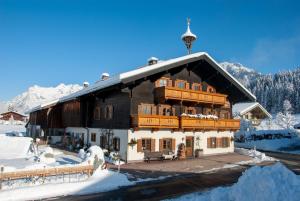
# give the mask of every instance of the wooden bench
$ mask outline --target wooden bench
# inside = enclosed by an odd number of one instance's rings
[[[145,152],[145,154],[144,158],[146,162],[150,162],[150,160],[158,160],[162,161],[164,160],[163,153],[161,152]]]

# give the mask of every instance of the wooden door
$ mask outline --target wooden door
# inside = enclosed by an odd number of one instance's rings
[[[187,136],[186,139],[186,144],[185,142],[186,148],[186,157],[192,157],[193,155],[193,151],[194,137],[192,136]]]

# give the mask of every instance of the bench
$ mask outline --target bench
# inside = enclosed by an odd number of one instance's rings
[[[146,162],[150,162],[150,160],[158,160],[162,161],[164,160],[163,153],[161,152],[146,152],[143,154],[145,154],[144,158]]]

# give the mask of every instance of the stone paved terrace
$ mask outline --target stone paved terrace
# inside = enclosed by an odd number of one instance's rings
[[[125,173],[130,179],[135,180],[149,178],[157,178],[163,176],[172,176],[186,174],[192,174],[199,173],[210,170],[214,169],[216,170],[220,168],[226,167],[231,168],[237,167],[242,165],[235,165],[242,161],[248,161],[253,159],[248,156],[237,154],[239,153],[227,153],[227,154],[204,156],[200,158],[196,158],[183,160],[178,160],[172,161],[166,160],[162,162],[160,161],[151,161],[150,163],[144,162],[129,163],[121,166],[121,172]],[[117,169],[117,166],[109,165],[108,168],[113,169]]]

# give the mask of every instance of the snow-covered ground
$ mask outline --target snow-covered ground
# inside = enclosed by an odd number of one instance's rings
[[[300,176],[296,175],[280,163],[276,163],[275,165],[262,167],[256,166],[249,169],[239,178],[238,182],[230,187],[219,187],[211,190],[207,192],[198,192],[185,195],[171,200],[186,201],[184,200],[194,201],[220,201],[218,200],[227,201],[271,201],[280,201],[284,200],[293,201],[298,201],[300,197]]]
[[[287,139],[289,138],[274,139],[266,140],[268,139],[252,141],[247,141],[243,143],[235,142],[235,146],[237,147],[248,148],[254,148],[263,150],[274,151],[279,151],[293,153],[300,154],[300,138],[298,137],[294,137],[296,138]]]
[[[26,132],[25,124],[21,125],[7,124],[0,124],[0,135],[4,135],[12,133],[23,133],[23,136]]]
[[[105,170],[98,171],[91,177],[86,181],[67,183],[51,184],[47,184],[38,186],[21,188],[9,190],[4,190],[0,191],[0,200],[2,201],[15,200],[13,201],[20,200],[29,200],[46,198],[67,195],[81,195],[107,191],[119,188],[121,186],[135,185],[135,183],[128,180],[126,176],[123,174],[112,171]]]

